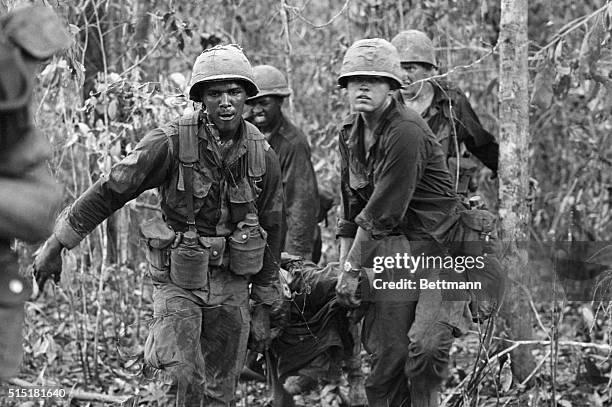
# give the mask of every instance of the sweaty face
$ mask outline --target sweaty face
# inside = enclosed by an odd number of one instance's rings
[[[435,74],[434,69],[432,66],[426,64],[407,62],[402,62],[401,65],[404,74],[402,79],[404,87],[402,90],[403,97],[413,98],[420,90],[423,82],[413,83],[430,77]]]
[[[254,124],[262,130],[270,130],[277,124],[281,116],[281,110],[282,100],[280,97],[270,96],[262,96],[248,102],[246,103],[251,106],[251,116]]]
[[[368,113],[375,112],[385,106],[387,99],[391,97],[392,93],[391,88],[388,81],[381,77],[369,76],[354,76],[348,78],[347,86],[349,102],[354,111]]]
[[[227,134],[233,135],[238,128],[240,124],[246,98],[246,92],[244,87],[240,82],[232,81],[215,82],[205,87],[202,93],[202,102],[205,106],[209,118],[216,126],[222,135]]]

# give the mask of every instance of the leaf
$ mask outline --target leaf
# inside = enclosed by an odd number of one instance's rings
[[[579,70],[584,76],[595,70],[594,63],[599,59],[601,52],[601,48],[605,33],[605,27],[601,15],[597,17],[585,36],[582,43],[579,56]]]
[[[543,68],[537,72],[534,83],[531,99],[531,103],[542,109],[546,109],[552,105],[554,95],[553,88],[555,73],[556,73],[554,67],[550,62],[546,62]]]
[[[562,40],[560,40],[557,44],[554,51],[553,56],[553,60],[555,63],[559,63],[557,62],[562,59],[563,49],[563,44],[564,44]]]
[[[116,99],[112,99],[109,104],[107,109],[108,115],[111,120],[117,120],[119,111],[119,103]]]
[[[511,361],[509,360],[510,363],[505,363],[503,364],[499,373],[499,380],[500,386],[503,392],[508,392],[512,384],[513,379],[510,364],[511,366]]]
[[[77,26],[73,24],[69,24],[68,26],[70,33],[74,36],[80,32],[80,28]]]
[[[564,407],[572,407],[572,403],[570,401],[566,400],[558,400],[557,403],[559,406]]]

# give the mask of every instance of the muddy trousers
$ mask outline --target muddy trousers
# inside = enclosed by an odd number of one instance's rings
[[[366,313],[363,325],[362,340],[365,348],[372,356],[372,370],[366,381],[366,393],[370,407],[432,407],[438,405],[438,387],[448,375],[449,352],[454,338],[460,336],[460,330],[456,327],[463,325],[469,314],[467,303],[460,301],[442,301],[439,291],[427,290],[421,292],[418,301],[391,302],[382,301],[371,304]]]
[[[196,295],[171,284],[166,284],[155,290],[154,297],[154,313],[155,321],[150,330],[145,347],[145,360],[152,366],[160,370],[164,376],[173,382],[176,392],[176,407],[190,406],[219,407],[234,406],[238,378],[245,361],[250,319],[248,307],[235,305],[214,305],[206,304]]]

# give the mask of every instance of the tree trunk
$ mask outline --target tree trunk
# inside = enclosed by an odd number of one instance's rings
[[[499,42],[500,58],[500,85],[499,89],[500,105],[500,138],[499,187],[501,228],[504,245],[503,265],[510,280],[501,314],[509,335],[516,340],[527,340],[533,337],[531,312],[528,298],[521,286],[530,287],[529,278],[527,245],[529,234],[530,211],[526,201],[529,188],[529,146],[530,140],[528,110],[528,43],[527,32],[528,0],[502,0]],[[519,346],[511,354],[513,376],[516,382],[523,382],[535,368],[535,362],[528,346]]]

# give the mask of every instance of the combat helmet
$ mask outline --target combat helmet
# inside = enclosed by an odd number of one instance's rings
[[[380,38],[361,39],[352,44],[345,54],[338,79],[338,84],[342,87],[346,87],[348,78],[352,76],[377,76],[391,79],[398,89],[402,83],[401,78],[403,74],[400,64],[400,60],[398,52],[394,46],[386,40]]]
[[[204,51],[199,55],[195,61],[189,86],[189,99],[200,102],[198,98],[203,83],[226,80],[237,80],[242,82],[245,86],[246,93],[248,97],[252,97],[258,93],[258,88],[254,81],[253,72],[251,65],[239,46],[232,44],[228,45],[219,45]]]
[[[265,96],[274,96],[287,97],[292,93],[289,88],[285,77],[280,70],[270,65],[258,65],[253,68],[254,79],[259,89],[259,93],[253,97],[249,98],[249,100]]]
[[[424,32],[417,30],[408,30],[401,32],[394,37],[391,42],[397,49],[399,53],[401,62],[425,63],[437,68],[435,54],[435,50],[431,40]]]

